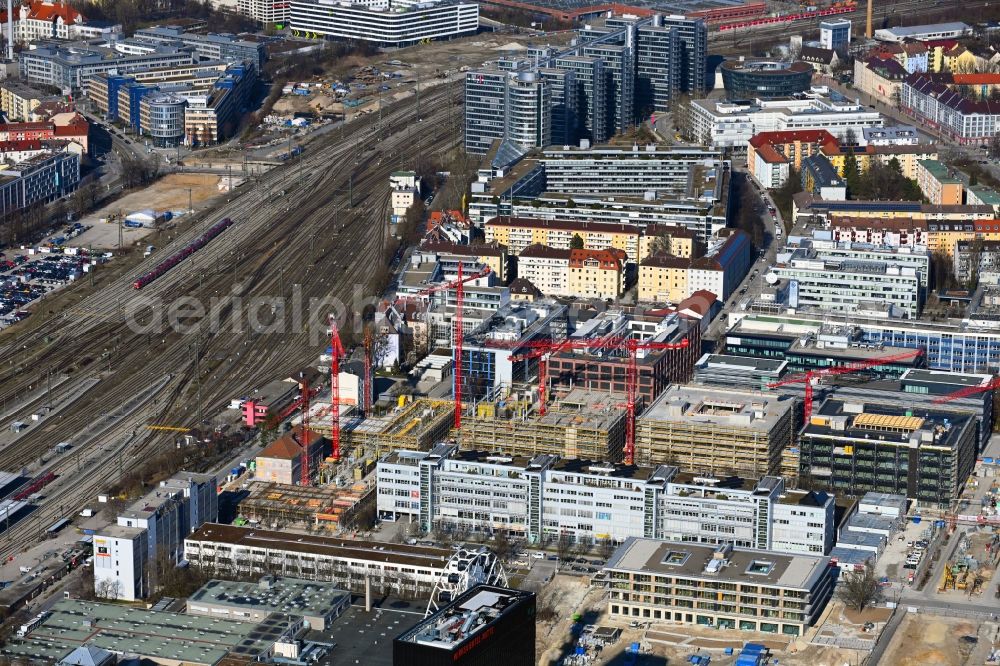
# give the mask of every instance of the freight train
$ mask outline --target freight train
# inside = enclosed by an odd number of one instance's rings
[[[148,285],[157,279],[203,247],[234,223],[231,218],[225,218],[213,226],[202,235],[184,248],[163,261],[154,268],[137,279],[133,284],[133,288],[138,290]]]

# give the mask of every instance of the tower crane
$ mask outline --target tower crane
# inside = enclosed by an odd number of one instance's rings
[[[464,284],[487,276],[493,271],[487,266],[474,274],[463,276],[462,262],[459,260],[457,278],[451,281],[435,285],[419,292],[418,295],[429,295],[442,291],[446,292],[452,289],[456,290],[456,312],[454,322],[455,327],[453,344],[454,398],[454,420],[453,427],[458,431],[461,426],[462,394],[462,353],[464,337],[463,320]]]
[[[674,351],[687,349],[690,343],[687,337],[676,343],[644,341],[617,336],[597,339],[566,339],[559,341],[528,341],[523,346],[533,348],[529,351],[509,356],[509,360],[513,362],[535,358],[539,359],[539,412],[544,416],[547,399],[547,359],[554,353],[577,349],[624,350],[627,359],[626,372],[626,432],[624,456],[624,464],[630,465],[634,464],[636,428],[636,411],[638,374],[637,359],[639,351],[655,351],[659,350]]]
[[[338,327],[335,318],[331,316],[330,323],[331,347],[331,427],[332,451],[331,456],[335,462],[340,460],[340,398],[339,383],[340,359],[345,355],[343,346],[340,339]]]
[[[932,404],[943,404],[955,400],[971,396],[983,392],[1000,388],[1000,377],[995,377],[986,384],[965,387],[952,393],[937,397],[932,402]]]
[[[923,354],[923,348],[918,348],[904,352],[864,361],[850,363],[840,366],[825,368],[818,370],[809,370],[804,373],[787,377],[775,382],[768,384],[768,388],[774,388],[794,384],[804,384],[805,388],[804,409],[804,419],[807,424],[811,418],[813,407],[813,386],[822,377],[843,375],[856,373],[872,368],[914,358]]]

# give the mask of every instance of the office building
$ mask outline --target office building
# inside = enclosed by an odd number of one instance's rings
[[[184,545],[185,558],[190,564],[209,574],[231,578],[257,577],[270,574],[276,567],[285,575],[304,580],[329,583],[354,592],[363,591],[367,577],[373,590],[409,594],[428,595],[445,568],[454,551],[438,548],[340,539],[322,536],[303,536],[292,539],[284,532],[211,523],[204,525],[186,538]]]
[[[147,530],[139,527],[125,527],[118,525],[113,525],[94,535],[94,577],[95,593],[98,598],[131,601],[141,600],[147,596],[149,591],[149,536]]]
[[[178,46],[158,45],[147,52],[133,55],[123,54],[110,48],[95,46],[80,42],[69,45],[53,43],[41,43],[19,54],[18,64],[21,78],[28,81],[54,86],[63,89],[78,91],[85,88],[90,77],[96,75],[123,75],[139,70],[194,64],[195,60],[192,50]]]
[[[217,61],[226,61],[233,64],[249,62],[259,72],[266,61],[267,54],[264,42],[241,39],[234,36],[211,33],[205,34],[189,33],[182,28],[170,26],[154,26],[135,30],[134,39],[143,42],[169,44],[181,44],[194,50],[200,60]]]
[[[760,132],[806,130],[825,130],[841,141],[850,133],[860,136],[865,127],[880,127],[884,121],[878,112],[836,93],[818,90],[799,94],[795,98],[753,99],[749,101],[721,101],[705,99],[694,100],[690,106],[693,135],[702,143],[718,149],[725,148],[742,152],[752,137]]]
[[[399,451],[383,456],[377,465],[378,515],[385,520],[418,522],[422,531],[461,529],[476,533],[500,533],[539,545],[566,537],[575,543],[621,542],[630,537],[646,537],[698,543],[731,543],[745,547],[823,554],[833,546],[835,534],[834,499],[826,494],[786,490],[784,480],[771,476],[752,481],[735,476],[717,477],[683,473],[675,466],[640,467],[565,458],[550,454],[523,456],[459,450],[456,444],[441,444],[429,452]],[[566,508],[572,498],[575,508]]]
[[[612,616],[643,621],[670,621],[687,624],[800,636],[821,616],[832,594],[835,580],[831,573],[829,558],[806,555],[787,555],[774,552],[735,548],[730,545],[709,546],[632,537],[619,547],[607,564],[608,611]]]
[[[401,2],[395,5],[386,0],[368,0],[346,3],[333,0],[290,0],[289,25],[294,34],[306,34],[328,38],[351,39],[370,42],[387,47],[400,47],[417,44],[424,40],[443,39],[474,33],[479,29],[479,4],[456,1],[418,2]]]
[[[793,440],[793,400],[787,397],[744,391],[725,391],[699,386],[674,385],[668,387],[636,420],[636,459],[642,464],[671,464],[689,472],[708,476],[738,474],[753,478],[768,475],[783,475],[783,456]],[[794,472],[786,476],[794,479]]]
[[[121,25],[105,21],[93,21],[87,19],[71,5],[47,0],[30,0],[16,5],[15,14],[13,18],[14,32],[13,41],[23,44],[39,40],[71,40],[104,39],[112,38],[121,32]],[[5,37],[7,32],[7,20],[4,14],[3,29]]]
[[[779,359],[748,357],[726,354],[705,354],[696,362],[693,381],[694,384],[763,392],[769,384],[776,382],[789,373],[788,361]]]
[[[544,82],[549,92],[550,114],[550,140],[553,145],[564,145],[574,143],[580,132],[579,101],[578,86],[575,72],[571,70],[552,67],[545,67],[537,69],[537,74]]]
[[[605,62],[599,58],[580,55],[567,55],[554,59],[555,68],[572,73],[575,83],[574,93],[576,108],[576,125],[572,134],[567,133],[567,143],[573,143],[578,139],[585,139],[596,143],[608,140],[613,133],[613,117],[609,108],[609,98],[612,94],[610,77],[606,73]]]
[[[8,224],[12,215],[24,209],[39,203],[49,203],[72,192],[77,188],[80,178],[80,156],[70,152],[43,152],[21,162],[12,165],[3,171],[3,177],[0,181],[0,224]]]
[[[789,97],[809,90],[814,69],[810,64],[799,61],[791,62],[752,60],[725,60],[720,67],[727,98],[731,100],[775,99]]]
[[[582,56],[598,59],[604,62],[604,72],[610,81],[606,102],[608,106],[609,130],[615,133],[623,133],[635,125],[636,116],[635,105],[635,77],[634,28],[625,28],[630,36],[623,45],[618,45],[605,43],[582,46]]]
[[[653,15],[650,19],[637,24],[636,40],[640,57],[638,61],[640,79],[644,72],[655,71],[665,58],[664,43],[666,31],[671,31],[680,58],[666,65],[672,70],[668,80],[677,82],[677,88],[671,88],[672,93],[680,92],[695,96],[705,91],[707,83],[708,29],[706,24],[701,18],[691,18],[681,15]],[[612,17],[607,20],[608,27],[623,27],[629,24],[636,24],[635,19],[623,17]],[[667,112],[667,106],[654,105],[653,111]],[[659,92],[654,80],[654,93]]]
[[[550,115],[551,97],[547,79],[532,71],[517,71],[486,70],[467,73],[465,87],[465,146],[469,153],[487,153],[496,140],[509,141],[524,149],[547,146],[551,141],[551,120]]]
[[[393,641],[393,666],[490,666],[501,663],[511,666],[532,666],[535,662],[536,621],[534,593],[485,585],[477,585],[404,632]]]
[[[828,488],[851,495],[859,495],[869,491],[902,494],[926,507],[947,508],[959,497],[972,470],[977,455],[976,426],[969,416],[927,408],[915,410],[861,401],[826,398],[800,433],[800,482],[807,486]]]
[[[644,146],[634,145],[630,147],[608,146],[553,146],[546,149],[540,161],[544,165],[547,190],[563,194],[643,196],[650,192],[660,195],[671,194],[676,195],[685,194],[691,186],[692,179],[698,181],[709,171],[722,168],[725,164],[719,151],[701,148],[674,146],[662,147],[651,144]]]
[[[922,309],[929,272],[926,254],[903,255],[889,249],[873,250],[859,256],[850,248],[798,247],[780,256],[770,271],[777,277],[795,283],[789,303],[792,307],[814,307],[830,312],[880,313],[891,318],[916,319]]]
[[[104,599],[138,600],[149,594],[156,583],[155,572],[160,567],[177,565],[183,558],[183,543],[186,536],[201,525],[218,519],[218,501],[216,479],[212,475],[181,472],[161,482],[158,487],[120,513],[115,524],[94,534],[95,552],[95,594]]]
[[[820,22],[820,44],[821,48],[844,53],[848,50],[851,40],[851,33],[852,25],[850,20],[833,18],[835,19],[827,19]]]
[[[238,0],[236,4],[237,12],[250,18],[263,25],[287,23],[290,13],[290,3],[285,0]]]

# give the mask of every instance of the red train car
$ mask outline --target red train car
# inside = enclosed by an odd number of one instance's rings
[[[141,276],[133,284],[133,288],[137,290],[141,289],[157,279],[191,255],[199,250],[234,223],[231,218],[225,218],[212,227],[197,239],[181,250],[159,264],[155,268]]]

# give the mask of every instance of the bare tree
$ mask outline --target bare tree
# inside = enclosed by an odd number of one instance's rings
[[[566,532],[561,532],[555,542],[557,556],[562,560],[566,559],[572,549],[573,544],[570,535]]]
[[[880,590],[873,566],[868,560],[862,569],[847,573],[843,578],[838,587],[840,596],[847,606],[860,612],[877,601],[880,595]]]
[[[108,578],[97,581],[95,588],[95,593],[98,598],[108,600],[117,600],[121,595],[121,581]]]
[[[605,538],[598,541],[598,554],[601,559],[608,560],[614,552],[615,548],[614,542],[609,538]]]

